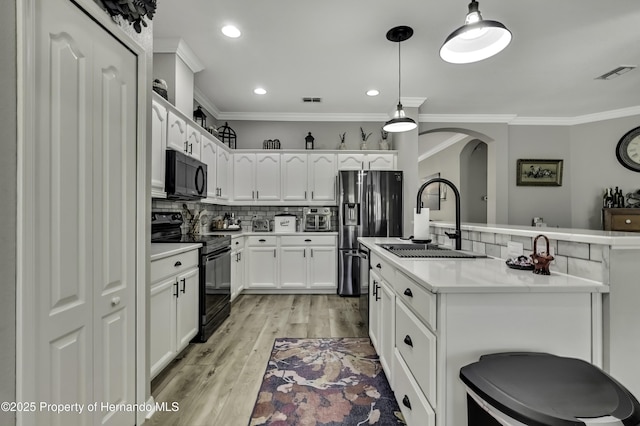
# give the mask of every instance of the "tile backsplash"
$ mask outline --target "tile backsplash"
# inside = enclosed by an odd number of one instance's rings
[[[203,209],[207,210],[209,220],[219,216],[224,216],[225,213],[234,213],[236,218],[241,221],[241,226],[247,230],[251,230],[251,222],[254,217],[264,218],[269,220],[273,220],[275,215],[286,211],[295,214],[298,219],[302,220],[304,206],[266,206],[262,205],[240,206],[230,206],[206,204],[190,201],[175,201],[159,199],[152,199],[152,211],[162,211],[183,212],[185,204],[189,210],[197,212]],[[332,231],[337,231],[338,220],[337,213],[337,207],[333,206],[329,206],[332,214],[331,219],[331,227]],[[182,231],[186,233],[189,225],[185,224]]]

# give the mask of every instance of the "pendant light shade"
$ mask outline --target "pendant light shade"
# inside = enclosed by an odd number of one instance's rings
[[[385,123],[383,127],[384,131],[393,133],[409,131],[414,129],[417,127],[417,123],[412,119],[406,116],[401,103],[401,63],[400,46],[401,42],[410,38],[413,34],[413,29],[407,26],[399,26],[393,28],[387,32],[386,37],[389,41],[396,42],[398,43],[398,68],[399,72],[398,85],[398,103],[396,111],[393,118]]]
[[[473,0],[469,5],[469,10],[464,25],[456,30],[448,36],[440,50],[440,55],[442,59],[448,62],[458,64],[470,63],[480,61],[495,55],[504,49],[510,44],[512,37],[511,32],[500,22],[488,20],[483,20],[479,8],[477,0]]]

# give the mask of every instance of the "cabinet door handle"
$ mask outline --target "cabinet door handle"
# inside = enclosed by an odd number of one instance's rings
[[[313,201],[314,197],[314,191],[312,191],[311,194],[311,198]]]
[[[306,201],[307,197],[307,191],[304,191],[304,198]]]
[[[193,144],[189,144],[189,153],[191,156],[192,152],[192,148]]]
[[[273,252],[273,256],[275,259],[276,255],[276,249],[274,249]]]
[[[376,281],[373,281],[372,291],[372,295],[377,297],[377,285]],[[376,299],[377,301],[377,298]]]
[[[174,265],[174,267],[178,267],[182,265],[183,264],[179,261],[176,261]]]
[[[404,405],[411,410],[411,406],[410,401],[407,395],[405,395],[402,400],[403,405]]]
[[[303,257],[306,258],[306,249],[307,248],[303,249]]]
[[[312,248],[310,249],[311,255],[312,259],[314,257],[314,253]]]
[[[238,245],[239,243],[239,241],[236,241],[235,244]]]
[[[266,242],[266,240],[264,239],[259,239],[259,242]]]
[[[118,296],[111,298],[111,306],[114,307],[120,304],[121,300],[122,299]]]
[[[177,298],[179,297],[179,284],[177,280],[176,280],[175,284],[174,282],[175,290],[174,296]]]
[[[404,295],[405,295],[409,297],[413,297],[413,295],[411,289],[407,288],[406,290],[405,288]]]
[[[186,291],[185,292],[186,283],[186,279],[184,278],[180,281],[182,281],[182,288],[181,292],[184,294]]]
[[[368,167],[366,168],[370,169],[370,160],[368,163]]]
[[[184,144],[185,145],[184,152],[188,152],[188,141],[185,141]]]
[[[256,199],[259,199],[259,191],[256,191]]]
[[[404,341],[404,343],[411,347],[413,347],[412,339],[411,339],[409,335],[406,335],[403,341]]]
[[[376,283],[376,295],[375,299],[376,301],[380,300],[379,294],[380,286],[379,287]]]
[[[379,262],[376,266],[376,268],[381,269],[381,267],[382,267],[380,263]]]
[[[305,239],[305,242],[310,242],[313,240],[309,239]]]
[[[238,253],[239,257],[240,262],[242,258],[242,252],[240,252]]]

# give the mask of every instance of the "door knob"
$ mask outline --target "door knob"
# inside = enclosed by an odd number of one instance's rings
[[[114,307],[120,304],[121,300],[119,296],[118,296],[111,298],[111,303],[112,307]]]

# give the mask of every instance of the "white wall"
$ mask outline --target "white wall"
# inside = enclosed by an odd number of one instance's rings
[[[458,188],[460,188],[460,154],[467,142],[463,141],[453,145],[448,148],[437,153],[419,163],[419,179],[435,173],[440,173],[440,177],[451,181]],[[455,197],[452,191],[448,187],[446,200],[440,200],[440,210],[431,210],[429,214],[430,220],[443,221],[449,221],[453,222],[455,219]],[[465,201],[465,194],[461,193],[461,204]]]
[[[0,286],[0,401],[16,401],[15,379],[16,345],[16,248],[17,156],[17,124],[16,25],[16,1],[3,2],[3,12],[0,16],[0,78],[0,128],[2,128],[2,155],[0,155],[0,182],[2,182],[2,203],[0,203],[0,221],[4,224],[0,228],[0,274],[2,278]],[[10,412],[0,411],[0,424],[8,425],[15,423],[15,415]]]
[[[530,226],[533,217],[542,217],[549,226],[558,227],[576,227],[572,224],[571,215],[571,195],[572,183],[571,174],[566,172],[572,167],[570,144],[570,126],[509,126],[509,153],[508,158],[509,180],[509,209],[508,224]],[[562,187],[542,187],[516,186],[516,164],[518,159],[562,159],[565,170],[562,181]]]

